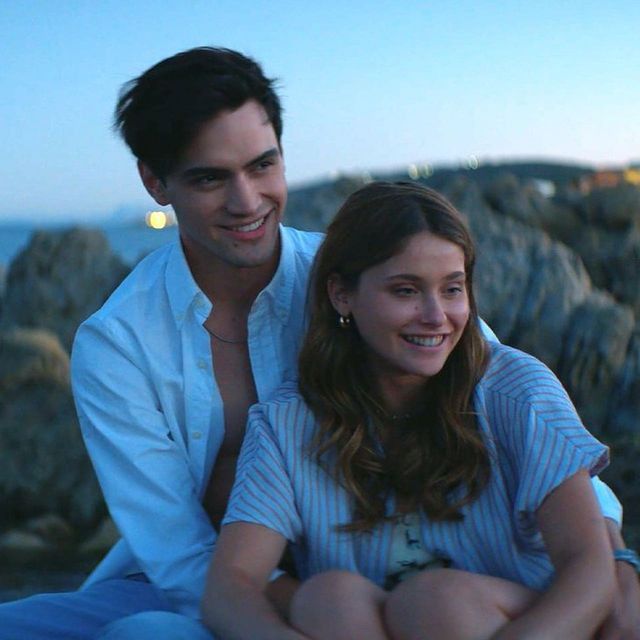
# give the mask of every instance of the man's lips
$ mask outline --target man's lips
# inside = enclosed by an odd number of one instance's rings
[[[221,226],[227,234],[236,239],[243,240],[251,240],[260,238],[264,235],[266,223],[269,217],[273,213],[273,209],[265,215],[251,222],[239,225],[231,226]]]

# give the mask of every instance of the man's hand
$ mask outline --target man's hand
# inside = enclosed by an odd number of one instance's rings
[[[601,627],[598,636],[598,640],[640,640],[640,582],[634,568],[627,563],[618,561],[616,565],[616,575],[617,587],[613,606],[611,611]]]

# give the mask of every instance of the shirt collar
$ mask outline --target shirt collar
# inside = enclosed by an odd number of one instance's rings
[[[195,302],[201,306],[208,305],[207,317],[210,312],[211,304],[196,283],[190,270],[183,250],[181,241],[178,239],[173,245],[170,250],[165,278],[166,287],[171,310],[178,327],[182,326],[191,305]]]
[[[269,283],[257,297],[256,303],[260,302],[263,297],[271,302],[275,314],[283,324],[287,323],[291,311],[295,280],[295,260],[296,260],[294,243],[286,227],[281,224],[279,228],[280,238],[280,257],[278,267],[273,277]]]
[[[181,242],[179,238],[170,249],[165,280],[170,306],[177,325],[181,327],[190,306],[195,303],[201,307],[207,306],[205,317],[210,314],[212,305],[196,283],[188,265]],[[256,304],[264,298],[271,301],[275,313],[282,323],[287,323],[291,309],[295,278],[295,252],[293,240],[285,227],[280,225],[279,229],[280,239],[280,257],[278,267],[273,277],[267,286],[261,291],[256,300]]]

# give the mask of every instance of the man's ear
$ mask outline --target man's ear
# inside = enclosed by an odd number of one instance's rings
[[[346,287],[342,278],[339,274],[331,274],[327,281],[327,292],[332,305],[338,314],[347,317],[351,314],[351,299],[350,290]]]
[[[159,178],[156,175],[146,164],[139,160],[137,163],[138,171],[143,184],[150,195],[159,205],[164,206],[170,204],[163,181]]]

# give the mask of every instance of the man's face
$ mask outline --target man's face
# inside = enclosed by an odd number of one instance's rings
[[[225,111],[204,124],[163,184],[157,179],[145,180],[144,166],[141,170],[147,189],[160,204],[171,204],[178,220],[181,238],[188,259],[214,269],[218,265],[242,268],[247,267],[275,266],[278,258],[278,224],[282,217],[287,195],[283,160],[275,133],[263,108],[256,101],[249,101],[234,111]]]

